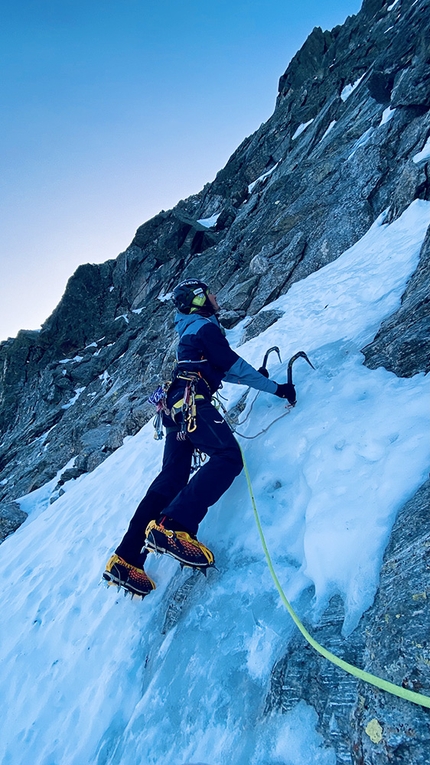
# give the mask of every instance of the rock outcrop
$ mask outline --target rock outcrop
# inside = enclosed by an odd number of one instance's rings
[[[224,310],[222,321],[230,328],[248,314],[247,339],[256,335],[279,318],[275,310],[261,311],[296,282],[337,258],[347,248],[357,241],[383,211],[388,222],[397,218],[415,198],[430,200],[430,0],[365,0],[360,12],[329,32],[315,28],[282,75],[274,114],[251,136],[246,138],[214,180],[197,194],[140,226],[128,248],[115,259],[100,265],[82,265],[70,279],[61,302],[39,332],[24,331],[0,345],[0,540],[13,531],[25,517],[14,501],[52,480],[52,502],[59,496],[63,485],[98,465],[153,415],[146,397],[169,371],[173,358],[174,338],[173,315],[167,297],[178,279],[197,275],[212,285]],[[379,674],[389,665],[391,679],[429,693],[428,646],[420,637],[428,627],[425,604],[430,591],[426,558],[430,538],[424,504],[429,489],[425,487],[404,507],[386,554],[377,600],[348,641],[340,637],[341,603],[333,600],[315,633],[320,642],[347,659]],[[273,709],[287,710],[301,697],[315,706],[326,741],[337,750],[338,763],[428,763],[429,740],[427,714],[417,707],[406,711],[400,700],[380,696],[321,660],[298,638],[273,670],[271,687],[266,700],[266,714]],[[430,232],[422,248],[420,264],[410,280],[398,311],[384,322],[373,341],[362,350],[370,368],[383,365],[401,377],[429,371],[429,268]],[[387,642],[385,625],[389,623],[391,646]]]
[[[413,161],[425,146],[430,130],[430,95],[429,1],[367,2],[358,13],[330,32],[315,28],[280,79],[276,109],[268,121],[242,143],[216,178],[199,193],[140,226],[128,248],[115,259],[100,265],[82,265],[69,280],[64,296],[39,333],[23,331],[0,346],[0,469],[0,507],[54,478],[72,460],[75,473],[92,470],[152,415],[145,399],[160,377],[169,373],[174,337],[171,308],[164,299],[180,277],[197,274],[212,284],[224,309],[223,323],[229,328],[246,315],[255,317],[246,330],[250,338],[277,316],[258,312],[298,280],[331,261],[361,237],[383,210],[392,221],[416,198],[429,199],[428,160]],[[427,369],[428,244],[419,269],[412,279],[399,312],[388,320],[364,352],[369,366],[382,364],[402,375]]]

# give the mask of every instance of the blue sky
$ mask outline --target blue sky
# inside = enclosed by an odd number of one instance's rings
[[[361,0],[303,0],[299,3],[282,0],[72,0],[3,0],[0,12],[1,103],[0,150],[1,157],[0,340],[15,335],[20,328],[38,328],[60,300],[68,278],[80,263],[105,261],[126,248],[139,225],[163,209],[168,209],[212,180],[244,137],[252,133],[273,112],[279,77],[314,26],[331,28],[360,9]]]

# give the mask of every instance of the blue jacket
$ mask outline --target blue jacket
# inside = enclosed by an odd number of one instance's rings
[[[209,397],[220,387],[222,381],[246,385],[273,394],[277,391],[277,383],[266,378],[231,349],[215,316],[204,317],[196,313],[188,315],[177,312],[175,319],[175,324],[179,337],[175,375],[182,370],[199,372],[201,376],[206,382],[199,385],[199,392],[205,394]]]

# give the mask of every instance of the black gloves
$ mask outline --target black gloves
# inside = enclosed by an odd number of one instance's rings
[[[286,383],[282,384],[277,384],[277,389],[274,395],[284,399],[287,399],[290,405],[294,406],[296,403],[296,393],[294,385],[291,383]],[[261,374],[266,378],[269,378],[268,370],[264,367],[260,367],[257,371]]]
[[[281,398],[287,399],[290,405],[294,406],[296,403],[296,393],[294,385],[291,383],[286,383],[282,384],[278,384],[276,389],[275,395]]]

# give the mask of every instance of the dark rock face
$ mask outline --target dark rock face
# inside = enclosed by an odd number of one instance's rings
[[[421,371],[428,372],[430,368],[430,230],[423,244],[419,266],[409,282],[402,299],[402,304],[398,311],[383,323],[373,342],[363,349],[367,366],[373,369],[381,365],[400,376],[409,377]]]
[[[372,607],[366,612],[359,626],[346,641],[341,635],[343,609],[340,600],[333,598],[318,627],[311,627],[310,631],[318,642],[344,660],[375,675],[430,697],[430,681],[427,601],[430,593],[429,551],[430,547],[430,481],[427,482],[399,513],[384,559],[379,590]],[[348,765],[428,765],[430,749],[429,710],[388,694],[360,681],[331,664],[314,651],[298,633],[285,656],[274,666],[265,708],[266,715],[274,710],[288,712],[302,698],[318,712],[320,730],[326,743],[335,749],[337,763]]]
[[[4,540],[8,536],[19,528],[20,525],[25,521],[27,517],[26,513],[22,511],[17,503],[12,502],[0,505],[0,542]]]
[[[64,296],[39,333],[23,331],[0,346],[0,542],[26,518],[14,500],[54,479],[51,502],[60,497],[64,484],[93,469],[154,415],[146,399],[160,381],[169,377],[175,346],[173,312],[167,298],[175,283],[186,276],[199,276],[217,291],[226,327],[233,327],[248,315],[244,339],[255,337],[280,317],[268,304],[296,282],[330,262],[360,238],[384,210],[388,221],[396,220],[415,198],[430,200],[430,160],[415,161],[430,136],[430,0],[365,0],[360,12],[329,32],[316,27],[281,77],[275,111],[265,124],[243,141],[211,185],[139,227],[129,247],[114,261],[80,267],[69,281]],[[380,590],[374,604],[349,639],[341,638],[342,605],[334,598],[314,633],[317,640],[347,661],[429,695],[430,677],[427,638],[428,554],[428,484],[405,506],[396,524],[382,570]],[[357,682],[318,656],[298,635],[274,669],[264,711],[289,710],[300,698],[315,706],[326,743],[335,749],[338,763],[369,765],[384,763],[423,765],[430,761],[428,712]],[[373,342],[362,350],[370,368],[382,365],[403,377],[429,371],[429,266],[430,232],[422,247],[420,264],[408,284],[399,310],[382,324]],[[194,588],[194,580],[186,581],[174,597],[165,625],[173,624]]]
[[[39,333],[24,332],[0,345],[0,502],[8,502],[46,483],[73,460],[73,471],[92,470],[153,414],[145,399],[161,378],[169,376],[175,342],[172,309],[164,299],[179,279],[197,274],[217,290],[227,328],[249,315],[251,319],[245,332],[248,339],[277,318],[260,311],[297,281],[333,260],[359,239],[384,209],[392,221],[416,198],[430,199],[427,160],[417,164],[412,159],[423,147],[430,132],[429,93],[429,0],[403,0],[397,3],[367,0],[359,13],[331,31],[314,30],[281,77],[276,108],[271,118],[242,143],[216,178],[200,192],[142,225],[128,248],[114,261],[80,267],[69,281],[64,296]],[[399,312],[384,324],[373,344],[364,350],[368,365],[385,364],[401,375],[426,369],[427,244],[419,270],[411,281]],[[95,439],[94,430],[102,428],[103,438]]]

